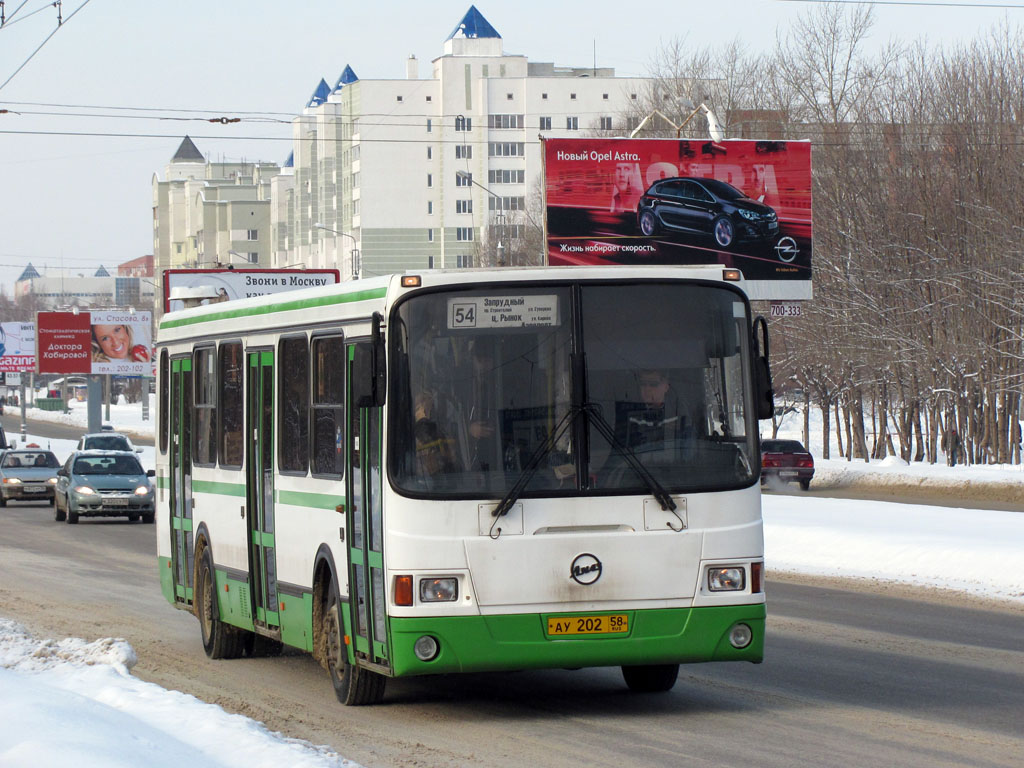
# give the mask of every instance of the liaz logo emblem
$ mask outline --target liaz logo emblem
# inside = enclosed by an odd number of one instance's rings
[[[793,261],[799,252],[796,242],[793,238],[787,236],[780,239],[774,248],[778,258],[782,261],[788,263]]]
[[[589,585],[594,583],[600,578],[602,571],[602,565],[600,560],[594,555],[587,553],[579,554],[573,561],[570,570],[570,576],[573,580],[582,585]]]

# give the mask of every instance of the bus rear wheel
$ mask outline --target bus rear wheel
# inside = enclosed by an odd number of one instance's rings
[[[386,681],[385,677],[369,670],[348,663],[346,647],[342,637],[341,608],[336,588],[332,582],[328,603],[323,612],[323,623],[322,630],[325,635],[328,670],[337,700],[347,706],[357,706],[378,704],[383,698]]]
[[[679,664],[667,664],[664,665],[622,666],[622,673],[627,686],[631,691],[644,693],[667,692],[673,688],[678,677]]]
[[[210,550],[207,546],[202,553],[196,588],[196,614],[200,624],[202,640],[206,654],[210,659],[226,659],[241,657],[245,649],[245,632],[219,620],[219,612],[213,562]]]

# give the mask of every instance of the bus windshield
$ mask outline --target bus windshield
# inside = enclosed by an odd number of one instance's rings
[[[756,430],[749,387],[747,309],[739,292],[708,283],[639,282],[562,285],[504,284],[491,290],[477,288],[412,295],[397,307],[391,328],[394,356],[389,391],[392,425],[391,478],[398,491],[447,498],[500,498],[536,463],[521,495],[650,493],[650,484],[635,471],[636,460],[669,492],[714,491],[750,485],[756,474]]]

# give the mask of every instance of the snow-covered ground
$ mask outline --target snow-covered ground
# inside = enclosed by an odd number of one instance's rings
[[[130,673],[135,653],[123,640],[37,640],[12,621],[0,620],[0,767],[49,768],[73,763],[79,768],[109,768],[190,764],[196,768],[228,766],[355,766],[332,751],[270,733],[262,725],[186,695],[137,680]],[[1024,605],[1024,517],[1022,513],[767,494],[763,498],[767,569],[818,575],[863,578],[943,588]],[[816,483],[967,487],[994,484],[1024,487],[1022,467],[983,467],[907,466],[898,460],[872,463],[817,460]],[[116,428],[135,434],[151,433],[153,421],[143,422],[140,404],[112,406],[109,421]],[[73,403],[71,415],[32,411],[33,416],[85,426],[85,404]],[[73,449],[74,442],[33,438],[28,441],[48,445],[61,457]],[[810,448],[817,457],[821,454],[820,426],[812,421]],[[779,436],[799,438],[800,421],[792,416]],[[147,468],[153,466],[153,448],[144,448],[142,459]]]

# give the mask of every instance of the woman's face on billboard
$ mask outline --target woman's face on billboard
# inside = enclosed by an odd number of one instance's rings
[[[101,350],[108,358],[115,359],[128,358],[130,351],[130,338],[126,326],[121,324],[113,325],[94,325],[94,333]]]

